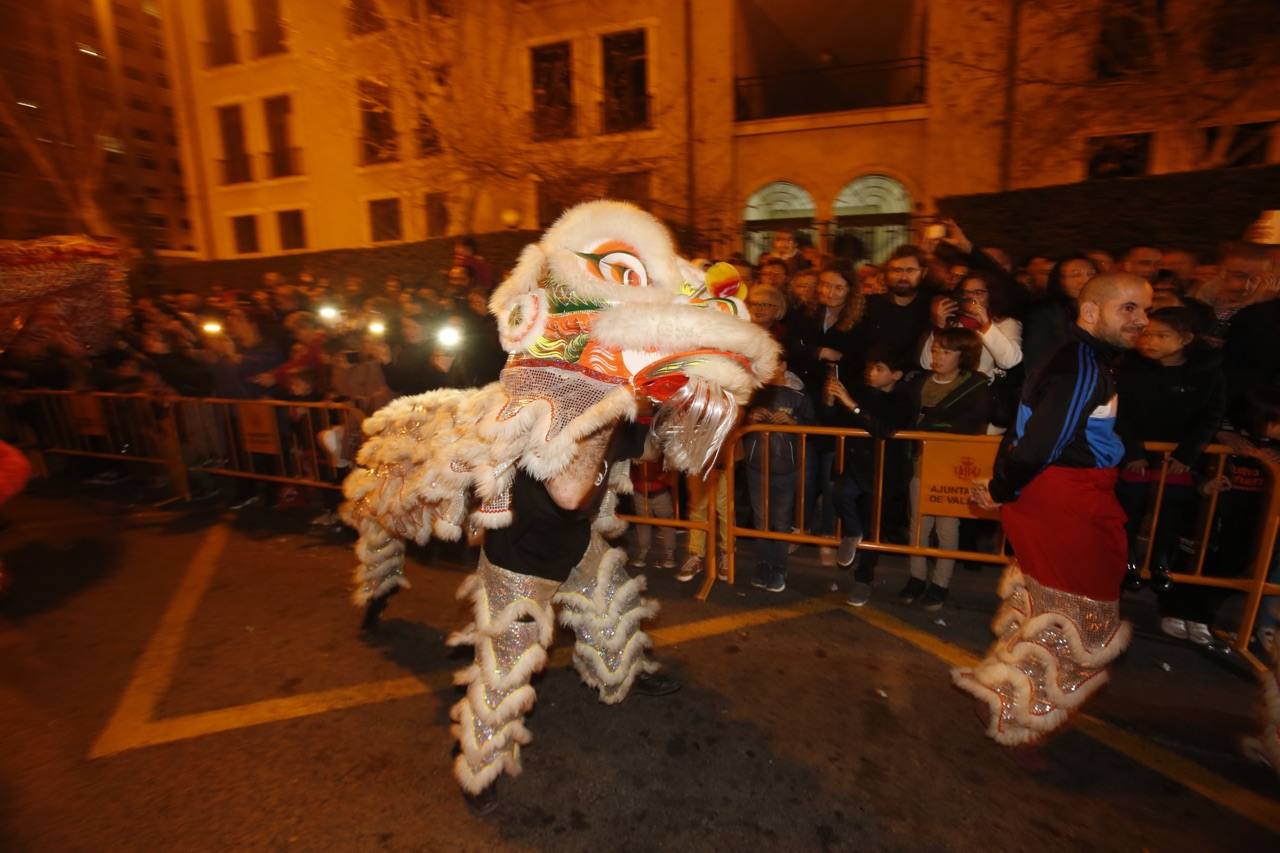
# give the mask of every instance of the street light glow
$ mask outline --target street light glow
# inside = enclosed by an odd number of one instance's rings
[[[437,332],[437,340],[443,346],[450,349],[456,347],[461,341],[462,337],[460,332],[452,326],[445,326]]]
[[[330,305],[325,305],[320,307],[318,313],[321,318],[327,321],[332,321],[337,319],[339,315],[338,309]]]
[[[217,334],[222,332],[222,325],[215,321],[208,321],[203,324],[201,328],[206,334]]]
[[[386,327],[384,323],[380,321],[373,321],[368,326],[368,331],[372,334],[377,335],[381,335],[385,333]]]

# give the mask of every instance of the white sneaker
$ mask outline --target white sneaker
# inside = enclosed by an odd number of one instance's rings
[[[673,556],[669,556],[662,559],[659,564],[659,568],[663,570],[675,570],[677,566],[676,560]]]
[[[1187,621],[1186,625],[1187,633],[1187,638],[1193,643],[1197,645],[1208,645],[1212,642],[1213,636],[1207,624]]]
[[[634,568],[643,568],[646,564],[646,557],[637,555],[629,560],[629,565]]]
[[[1182,619],[1171,617],[1165,617],[1161,619],[1160,627],[1162,632],[1167,635],[1179,639],[1188,639],[1188,627],[1186,622]]]
[[[857,548],[861,541],[861,537],[843,537],[836,553],[836,561],[839,566],[846,567],[850,566],[856,558]]]
[[[836,549],[829,547],[820,547],[820,562],[825,566],[835,566],[837,563]]]

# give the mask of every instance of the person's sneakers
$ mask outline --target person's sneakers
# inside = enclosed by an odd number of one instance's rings
[[[473,794],[464,791],[464,800],[470,812],[476,815],[484,815],[492,812],[498,805],[496,781],[478,794]]]
[[[861,541],[861,537],[851,537],[847,536],[842,538],[836,553],[836,561],[839,566],[846,567],[850,566],[854,561],[857,555],[857,548]]]
[[[636,555],[629,560],[629,565],[634,568],[641,568],[645,566],[647,561],[645,555]]]
[[[728,581],[729,577],[728,572],[728,557],[726,553],[721,551],[717,551],[717,562],[716,571],[717,579],[721,581]]]
[[[768,592],[779,593],[784,591],[786,587],[786,575],[784,570],[776,568],[772,570],[769,582],[765,587]]]
[[[331,511],[327,511],[309,520],[310,526],[336,526],[342,523],[340,516],[335,512]]]
[[[1140,569],[1135,563],[1128,563],[1122,585],[1124,589],[1131,591],[1138,591],[1142,589],[1144,584]]]
[[[936,584],[931,584],[920,599],[921,604],[926,611],[935,612],[941,610],[946,600],[949,591],[947,587],[943,587]]]
[[[1186,625],[1187,639],[1197,645],[1205,646],[1210,644],[1213,640],[1213,636],[1207,624],[1203,623],[1187,621]]]
[[[672,677],[656,673],[641,673],[633,680],[632,691],[637,694],[645,696],[659,696],[668,695],[678,691],[682,688],[682,682]]]
[[[871,588],[870,584],[863,582],[855,581],[852,586],[845,603],[852,607],[862,607],[871,599]]]
[[[762,562],[756,564],[751,582],[751,586],[761,589],[766,589],[771,579],[772,572],[768,564]]]
[[[261,503],[261,499],[258,495],[254,494],[235,502],[230,505],[230,509],[238,511]]]
[[[659,562],[658,567],[663,570],[671,571],[676,569],[677,563],[674,556],[666,556]]]
[[[1163,633],[1171,637],[1184,640],[1188,638],[1188,627],[1186,622],[1182,619],[1174,617],[1162,617],[1160,624],[1160,628]]]
[[[917,578],[911,577],[903,587],[898,596],[900,602],[904,604],[912,604],[916,602],[926,590],[926,581]]]
[[[836,566],[836,548],[824,547],[819,547],[820,559],[823,566]]]
[[[703,560],[701,556],[697,555],[690,555],[681,567],[675,578],[680,582],[687,582],[692,580],[703,572]]]

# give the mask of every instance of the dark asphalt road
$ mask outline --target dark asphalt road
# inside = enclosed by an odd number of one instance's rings
[[[1252,730],[1257,689],[1193,650],[1152,635],[1151,604],[1139,596],[1128,605],[1142,632],[1091,711],[1152,754],[1191,760],[1205,779],[1229,782],[1215,801],[1076,730],[1050,742],[1034,767],[984,739],[968,700],[950,687],[944,662],[824,598],[837,573],[800,558],[784,595],[718,585],[707,604],[690,600],[692,589],[650,569],[650,590],[664,605],[657,627],[690,626],[694,639],[660,642],[658,655],[687,685],[678,695],[603,707],[564,665],[541,677],[522,777],[502,780],[498,810],[479,819],[466,811],[449,771],[448,706],[456,699],[447,674],[464,663],[442,640],[466,618],[453,594],[462,572],[416,551],[412,590],[396,598],[378,638],[361,639],[346,592],[353,559],[346,536],[310,533],[301,519],[285,514],[130,510],[99,495],[59,496],[48,486],[5,507],[0,552],[16,582],[0,606],[0,850],[299,850],[1276,850],[1280,837],[1222,804],[1249,790],[1273,822],[1280,813],[1280,780],[1238,757],[1235,740]],[[156,681],[151,718],[128,735],[162,741],[90,758],[166,613],[182,594],[192,561],[220,525],[230,532],[171,649],[176,665]],[[888,601],[902,579],[890,565],[876,590],[875,609],[973,653],[984,649],[994,601],[995,572],[958,574],[943,621]],[[745,627],[736,622],[764,608],[793,607],[818,599],[812,612]]]

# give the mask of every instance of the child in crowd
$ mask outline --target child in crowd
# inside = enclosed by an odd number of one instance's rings
[[[904,368],[887,349],[874,348],[867,354],[863,386],[857,388],[857,399],[833,374],[824,387],[825,421],[833,425],[865,430],[874,439],[886,439],[895,432],[909,427],[915,415],[914,403],[907,384],[903,382]],[[833,491],[835,508],[842,525],[842,537],[837,553],[837,564],[847,567],[857,560],[847,604],[858,608],[868,602],[879,554],[873,551],[859,553],[857,549],[865,532],[874,525],[874,494],[876,471],[876,449],[874,441],[847,437],[844,446],[843,470],[836,478]],[[907,442],[888,442],[885,447],[881,515],[899,523],[888,525],[900,527],[910,475],[910,449]]]
[[[1116,376],[1119,405],[1117,427],[1126,447],[1116,493],[1129,519],[1126,526],[1130,542],[1130,562],[1124,585],[1132,590],[1141,587],[1140,571],[1145,555],[1139,544],[1139,534],[1161,472],[1162,453],[1146,453],[1143,442],[1168,442],[1178,444],[1170,456],[1158,523],[1152,535],[1150,568],[1153,588],[1163,595],[1173,589],[1169,574],[1175,533],[1193,524],[1196,502],[1192,472],[1222,423],[1226,401],[1226,389],[1219,353],[1196,345],[1196,316],[1185,307],[1168,307],[1153,311],[1134,351],[1127,354]],[[1180,593],[1161,601],[1168,625],[1180,621],[1179,602],[1184,596]],[[1207,632],[1196,637],[1208,642]]]
[[[983,340],[975,331],[958,327],[934,330],[931,348],[932,372],[919,374],[909,385],[916,414],[914,429],[959,434],[985,434],[989,425],[991,398],[988,378],[978,370],[983,350]],[[898,596],[901,603],[910,604],[920,601],[928,611],[940,610],[947,597],[955,560],[950,558],[935,558],[932,579],[929,575],[927,558],[913,555],[910,559],[910,577]],[[954,550],[958,549],[959,517],[921,516],[917,545],[927,546],[931,533],[936,533],[938,549]],[[910,484],[912,519],[919,513],[920,479],[917,471]]]
[[[671,481],[664,471],[661,462],[643,463],[634,459],[629,467],[633,488],[632,500],[635,514],[657,518],[670,519],[675,517]],[[641,568],[647,564],[655,526],[636,523],[633,527],[633,554],[630,565]],[[676,528],[659,525],[656,529],[660,552],[657,565],[664,570],[675,570]]]
[[[743,444],[754,525],[758,529],[782,532],[790,531],[794,517],[799,459],[799,437],[791,434],[752,432],[745,437]],[[747,424],[797,425],[812,424],[815,420],[813,406],[799,378],[786,370],[786,361],[781,361],[778,370],[768,383],[753,396],[745,418]],[[788,546],[784,541],[761,538],[756,543],[756,566],[751,585],[773,592],[782,592],[786,585]],[[768,453],[768,518],[765,517],[764,453]]]

